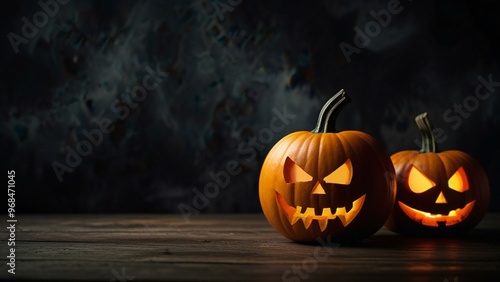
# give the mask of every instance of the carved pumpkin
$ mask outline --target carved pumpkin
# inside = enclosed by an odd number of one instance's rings
[[[336,132],[334,127],[336,118],[343,106],[349,101],[343,89],[326,103],[320,113],[316,128],[312,131],[303,131],[291,133],[280,140],[269,152],[262,166],[259,184],[259,195],[262,208],[267,219],[276,230],[289,239],[300,242],[313,242],[320,238],[338,242],[356,241],[369,236],[382,227],[391,210],[395,196],[395,178],[386,179],[387,172],[395,173],[389,157],[375,139],[365,133],[358,131],[348,131]]]
[[[480,222],[486,212],[489,201],[489,186],[487,177],[478,163],[469,155],[461,151],[453,150],[436,153],[436,147],[431,125],[427,117],[427,112],[416,117],[417,124],[422,133],[422,151],[404,151],[394,154],[391,158],[394,164],[397,176],[397,194],[392,213],[385,226],[395,232],[408,235],[422,236],[456,235],[471,229]]]

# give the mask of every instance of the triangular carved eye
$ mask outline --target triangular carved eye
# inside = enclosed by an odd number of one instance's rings
[[[414,166],[411,167],[408,179],[408,184],[411,190],[415,193],[422,193],[435,186],[436,186],[436,184],[426,176],[418,169]]]
[[[291,159],[287,156],[284,166],[284,175],[286,183],[292,184],[292,183],[312,181],[313,177],[306,172],[298,165]]]
[[[347,161],[323,179],[326,183],[335,184],[339,184],[346,185],[350,184],[352,177],[352,164],[349,158]]]
[[[448,181],[448,186],[452,189],[458,192],[464,192],[468,190],[469,189],[469,185],[467,177],[463,167],[460,167],[452,176]]]

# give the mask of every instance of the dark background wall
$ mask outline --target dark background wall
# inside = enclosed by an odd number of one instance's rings
[[[53,16],[33,18],[42,9],[36,1],[10,1],[2,4],[2,26],[0,97],[0,135],[1,171],[16,169],[16,205],[19,212],[179,212],[179,203],[193,207],[194,188],[200,190],[211,181],[210,172],[224,171],[229,162],[242,169],[200,212],[259,212],[258,179],[261,164],[271,146],[289,132],[313,129],[320,106],[339,89],[345,88],[352,101],[339,117],[338,128],[365,131],[379,140],[390,154],[407,149],[419,149],[414,140],[420,137],[413,118],[427,110],[435,127],[442,128],[439,149],[461,149],[476,158],[488,173],[492,192],[491,210],[500,210],[499,173],[500,86],[490,86],[493,91],[484,101],[473,98],[481,77],[499,82],[500,4],[496,1],[401,1],[396,13],[379,30],[369,22],[375,19],[370,13],[389,9],[387,1],[74,1],[59,5]],[[342,42],[355,48],[356,26],[364,31],[367,24],[372,30],[364,45],[346,58],[340,47]],[[284,106],[295,118],[280,131],[269,133],[269,122]],[[143,86],[150,69],[159,71],[140,101],[135,101],[133,92]],[[26,29],[23,37],[23,17],[38,23],[37,31]],[[79,147],[87,155],[66,159],[69,150]],[[465,101],[469,104],[462,114],[455,111]],[[94,132],[95,144],[90,143],[85,132]],[[18,53],[10,41],[16,33]],[[104,133],[98,125],[106,123]],[[58,167],[60,180],[53,167]]]

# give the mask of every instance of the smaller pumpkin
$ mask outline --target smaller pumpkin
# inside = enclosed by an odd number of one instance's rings
[[[280,140],[269,152],[262,166],[259,184],[259,197],[264,214],[273,227],[283,235],[294,241],[311,243],[321,238],[333,242],[357,241],[371,235],[382,227],[391,210],[395,195],[395,187],[394,170],[389,157],[378,142],[368,134],[358,131],[346,131],[336,132],[335,127],[335,119],[349,99],[342,89],[329,100],[321,110],[316,128],[312,131],[302,131],[291,133]],[[387,172],[392,172],[392,178],[386,178]]]
[[[397,184],[396,200],[391,214],[386,223],[388,229],[401,234],[417,236],[449,236],[458,235],[473,228],[478,224],[486,213],[489,201],[489,186],[487,177],[480,165],[469,155],[461,151],[453,150],[436,153],[435,138],[426,112],[416,117],[416,123],[422,134],[422,151],[402,151],[391,156],[396,172]]]

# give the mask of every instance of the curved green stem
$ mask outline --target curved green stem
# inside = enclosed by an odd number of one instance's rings
[[[350,102],[350,100],[343,89],[342,89],[326,102],[321,111],[319,115],[317,124],[315,128],[312,132],[315,133],[319,133],[336,132],[335,127],[335,123],[338,116],[340,112],[346,104]]]
[[[426,112],[419,115],[415,118],[417,125],[422,134],[422,147],[420,151],[422,153],[432,152],[436,152],[436,148],[435,137],[432,130],[432,127],[429,120]]]

